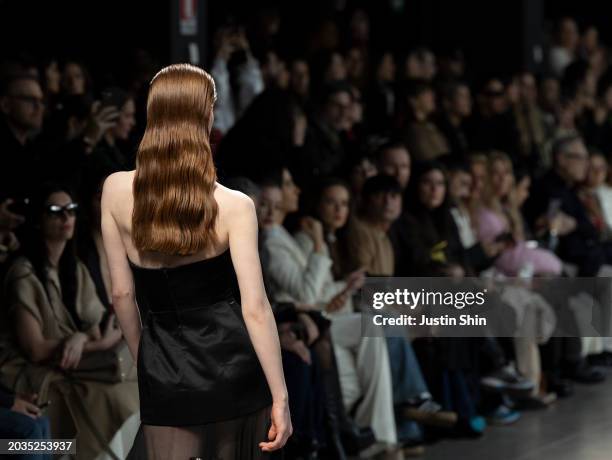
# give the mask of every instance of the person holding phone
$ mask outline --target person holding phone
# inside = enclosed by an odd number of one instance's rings
[[[393,413],[393,401],[390,365],[385,341],[377,337],[361,337],[361,316],[353,311],[352,294],[363,285],[365,274],[363,270],[357,269],[343,281],[335,282],[331,270],[332,262],[324,236],[323,227],[320,221],[311,217],[304,217],[300,223],[300,231],[293,236],[282,226],[287,214],[297,211],[300,191],[287,168],[280,166],[270,171],[267,178],[261,184],[263,195],[275,194],[281,196],[279,204],[270,216],[263,244],[269,257],[265,270],[273,297],[276,301],[291,301],[304,308],[312,308],[323,313],[331,322],[331,335],[334,341],[334,352],[337,360],[344,406],[349,413],[352,407],[355,411],[355,422],[360,426],[371,426],[377,441],[370,449],[389,450],[389,456],[393,455],[397,447],[397,432],[394,418],[387,415]],[[360,454],[365,456],[369,450]]]
[[[87,178],[102,170],[125,171],[134,168],[135,158],[125,150],[123,143],[129,140],[129,136],[136,124],[135,116],[136,108],[133,96],[122,88],[116,87],[111,87],[102,91],[99,101],[94,103],[92,116],[85,130],[84,141],[89,147],[85,150],[88,153],[85,164]]]

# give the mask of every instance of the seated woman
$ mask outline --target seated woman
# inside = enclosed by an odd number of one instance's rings
[[[42,187],[31,203],[27,238],[23,242],[23,255],[15,260],[7,272],[5,284],[6,313],[10,321],[11,342],[1,372],[3,383],[17,393],[37,393],[39,401],[51,401],[48,411],[53,438],[76,438],[78,447],[77,458],[91,459],[107,448],[109,442],[127,418],[138,410],[137,382],[115,374],[112,365],[122,366],[113,350],[122,345],[122,337],[112,314],[103,322],[105,310],[97,296],[94,285],[86,268],[75,256],[74,239],[77,205],[68,191],[60,186],[49,184]],[[107,369],[102,362],[110,363]]]
[[[515,393],[528,393],[535,386],[506,366],[507,359],[497,340],[482,331],[482,337],[440,337],[417,339],[413,344],[432,393],[439,398],[445,407],[455,409],[466,424],[460,424],[460,428],[467,428],[475,434],[481,432],[484,426],[483,420],[479,413],[488,413],[491,422],[497,424],[512,423],[518,419],[519,414],[502,404],[497,395],[487,401],[480,396],[478,381],[490,391],[494,388]],[[418,163],[413,172],[409,192],[410,207],[408,212],[395,222],[391,230],[396,259],[395,276],[424,277],[444,277],[461,278],[475,275],[473,264],[475,259],[462,245],[461,238],[450,209],[450,201],[444,167],[438,161]],[[477,355],[485,357],[492,373],[486,375]],[[490,295],[486,301],[497,308],[503,308],[496,296]]]
[[[281,348],[283,369],[288,390],[293,432],[284,449],[285,455],[290,458],[299,457],[309,458],[316,455],[326,443],[333,444],[334,436],[339,441],[338,427],[329,423],[327,427],[324,421],[324,398],[329,396],[323,390],[321,370],[316,353],[311,352],[321,336],[319,326],[305,314],[297,312],[294,304],[289,302],[271,303],[278,330]],[[258,186],[245,176],[235,176],[224,181],[224,185],[248,195],[256,205],[259,231],[260,259],[267,293],[269,290],[264,268],[267,264],[267,254],[262,246],[262,237],[266,230],[272,223],[271,219],[280,200],[279,196],[275,202],[274,197],[263,196]],[[346,459],[341,443],[334,455],[340,459]],[[331,450],[333,446],[326,446]]]
[[[282,225],[287,214],[298,209],[299,190],[293,182],[289,171],[284,168],[277,171],[262,187],[262,194],[276,194],[279,202],[274,213],[273,224],[266,232],[264,246],[269,256],[265,271],[270,283],[271,295],[275,301],[288,301],[304,305],[315,305],[317,309],[328,311],[346,311],[345,305],[353,291],[363,282],[363,274],[355,273],[349,282],[340,286],[330,282],[332,262],[327,252],[320,223],[311,218],[304,219],[302,227],[315,241],[313,250],[309,255]],[[346,314],[330,315],[332,336],[337,359],[345,408],[355,410],[355,419],[360,426],[371,426],[378,441],[391,447],[397,443],[397,434],[394,420],[387,415],[393,413],[391,377],[385,342],[372,337],[361,337],[360,318],[346,312]]]
[[[489,244],[496,241],[507,243],[495,261],[495,268],[505,275],[510,276],[517,276],[523,270],[535,275],[559,275],[562,270],[562,263],[553,253],[547,250],[528,246],[525,240],[525,230],[522,217],[513,193],[514,181],[512,162],[506,154],[499,152],[494,152],[489,155],[488,166],[488,171],[482,192],[474,199],[473,208],[478,238],[483,244]]]
[[[335,283],[342,285],[344,277],[348,277],[361,266],[371,275],[392,276],[393,254],[389,255],[388,260],[376,262],[366,256],[360,259],[357,255],[363,248],[362,240],[354,241],[356,229],[351,203],[352,199],[348,184],[338,178],[328,178],[320,184],[313,201],[314,206],[313,215],[320,220],[323,226],[325,239],[333,264],[332,270]],[[390,337],[386,337],[393,383],[393,395],[399,439],[406,444],[414,444],[422,441],[422,433],[419,427],[410,421],[414,420],[425,424],[440,426],[452,426],[456,421],[456,414],[442,411],[440,406],[432,398],[409,340],[404,337]],[[384,206],[372,206],[372,195],[376,195],[387,187],[390,193],[400,195],[394,179],[383,176],[365,181],[366,188],[361,197],[365,206],[369,205],[370,209],[384,209]],[[312,250],[312,246],[307,235],[299,231],[295,237],[307,254]],[[376,272],[376,267],[382,267],[386,264],[390,265],[389,272]],[[386,254],[382,251],[375,251],[374,258],[384,258]],[[402,207],[398,201],[398,212]],[[390,248],[392,243],[387,240]]]

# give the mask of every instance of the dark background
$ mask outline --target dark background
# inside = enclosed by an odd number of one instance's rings
[[[541,18],[530,30],[546,44],[554,20],[567,14],[575,17],[581,27],[593,24],[598,26],[604,43],[611,43],[608,2],[592,0],[498,0],[485,2],[450,0],[404,0],[403,12],[393,14],[386,0],[358,1],[347,0],[348,10],[360,5],[371,14],[371,39],[380,47],[389,47],[400,52],[414,45],[427,45],[437,51],[458,47],[464,50],[470,67],[482,70],[485,62],[489,72],[504,73],[523,67],[527,7],[539,11]],[[25,51],[36,56],[50,55],[81,59],[96,74],[119,71],[130,62],[134,48],[147,49],[162,65],[171,62],[171,10],[174,0],[158,1],[130,0],[56,0],[52,1],[22,0],[0,0],[0,54],[8,56]],[[279,1],[207,0],[205,4],[206,45],[210,45],[213,29],[230,15],[240,22],[250,22],[257,11],[269,5],[278,5],[283,18],[282,29],[283,42],[290,53],[300,53],[307,36],[316,30],[321,18],[334,13],[332,0],[303,0]],[[205,46],[202,55],[210,57],[210,46]]]

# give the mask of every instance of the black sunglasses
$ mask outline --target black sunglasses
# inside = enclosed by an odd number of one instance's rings
[[[76,212],[79,207],[78,203],[69,203],[63,206],[53,204],[46,206],[45,211],[50,215],[59,216],[65,212],[70,216],[76,215]]]

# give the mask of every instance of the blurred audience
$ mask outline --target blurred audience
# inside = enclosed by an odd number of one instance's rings
[[[274,6],[258,8],[252,21],[223,20],[215,25],[208,68],[217,85],[212,144],[219,181],[248,195],[256,202],[260,228],[260,256],[267,290],[277,321],[296,432],[285,453],[288,459],[371,457],[393,459],[422,454],[426,443],[445,437],[480,437],[488,423],[506,425],[520,420],[520,409],[548,407],[553,400],[573,395],[572,381],[594,384],[606,379],[601,367],[612,367],[612,340],[580,340],[580,309],[601,307],[575,276],[604,277],[612,270],[612,193],[609,164],[612,147],[612,68],[597,28],[568,17],[558,20],[541,74],[517,68],[498,75],[484,62],[474,63],[456,46],[437,52],[427,47],[389,42],[372,31],[392,27],[364,8],[343,9],[341,1],[332,14],[321,15],[303,35],[303,25]],[[100,189],[109,173],[135,168],[135,152],[143,130],[147,84],[159,66],[145,50],[135,50],[117,75],[93,62],[55,54],[37,60],[27,55],[5,56],[0,66],[0,271],[4,285],[0,317],[0,433],[17,438],[77,437],[80,459],[108,453],[108,442],[137,409],[137,390],[121,334],[114,322],[108,267],[100,238]],[[448,338],[362,337],[359,289],[373,276],[440,277],[483,284],[504,276],[517,283],[491,294],[491,303],[518,332],[518,338]],[[563,321],[569,321],[577,337],[553,336]],[[523,328],[530,321],[541,329],[530,337]],[[561,279],[568,292],[562,297],[556,287]]]

